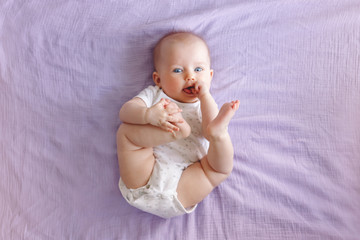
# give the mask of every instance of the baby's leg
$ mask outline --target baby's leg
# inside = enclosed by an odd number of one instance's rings
[[[173,134],[154,126],[150,125],[121,124],[117,132],[117,153],[121,178],[127,187],[135,189],[145,185],[148,181],[151,175],[155,161],[153,154],[153,147],[189,136],[191,129],[184,119],[184,122],[176,125],[181,129]],[[178,113],[181,117],[181,113]]]
[[[233,166],[233,146],[229,135],[227,129],[229,123],[239,106],[239,101],[232,101],[234,102],[224,104],[220,110],[218,116],[211,122],[210,122],[207,130],[210,144],[208,154],[199,162],[191,165],[184,171],[177,189],[179,201],[186,207],[190,207],[198,203],[202,200],[218,185],[228,177],[232,170]],[[195,181],[198,184],[194,184]]]

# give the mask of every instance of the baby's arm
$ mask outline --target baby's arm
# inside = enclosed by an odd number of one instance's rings
[[[147,124],[145,117],[145,116],[147,109],[146,105],[145,105],[144,101],[139,98],[134,98],[124,104],[120,110],[119,116],[121,121],[126,123],[133,124],[139,124],[144,125],[142,124]]]
[[[218,107],[215,101],[210,93],[209,89],[204,82],[200,81],[197,81],[194,87],[193,92],[198,95],[198,99],[199,99],[201,105],[202,119],[202,127],[203,133],[205,136],[205,138],[209,138],[206,136],[207,130],[207,128],[210,122],[215,119],[219,112]]]
[[[171,132],[180,130],[176,125],[178,123],[182,123],[183,119],[178,117],[177,113],[181,112],[181,108],[178,108],[176,104],[171,104],[170,105],[171,101],[167,99],[162,99],[156,104],[149,108],[148,109],[146,105],[142,99],[136,97],[131,100],[125,103],[122,107],[119,114],[120,120],[125,123],[142,125],[149,124],[162,128],[164,130]]]

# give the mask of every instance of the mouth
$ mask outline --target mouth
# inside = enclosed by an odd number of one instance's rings
[[[187,94],[193,95],[194,93],[194,86],[190,86],[188,87],[183,89],[183,93],[184,92]]]

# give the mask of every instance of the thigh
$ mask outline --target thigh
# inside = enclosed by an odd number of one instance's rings
[[[137,188],[145,185],[150,178],[155,161],[153,154],[153,147],[171,142],[178,138],[182,138],[183,131],[186,127],[181,128],[181,131],[176,133],[175,136],[171,133],[151,125],[139,125],[122,123],[117,132],[117,151],[120,174],[125,185],[129,188]]]
[[[214,171],[209,164],[206,155],[201,161],[193,164],[188,167],[183,173],[181,177],[177,188],[178,198],[185,208],[191,207],[202,201],[214,188],[227,178],[227,175]]]
[[[128,189],[135,189],[144,186],[148,181],[151,175],[154,165],[155,161],[152,147],[142,147],[137,145],[131,141],[127,135],[129,131],[130,132],[134,133],[135,128],[133,126],[126,124],[122,124],[119,128],[117,132],[116,138],[117,142],[117,152],[120,175],[122,180]],[[141,128],[143,126],[137,126],[137,128]]]

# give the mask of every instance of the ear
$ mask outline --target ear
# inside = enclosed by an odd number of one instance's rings
[[[159,75],[155,70],[152,75],[154,83],[160,88],[161,88],[161,83]]]
[[[212,68],[210,71],[210,75],[211,79],[210,77],[210,82],[211,82],[213,77],[214,71]]]

